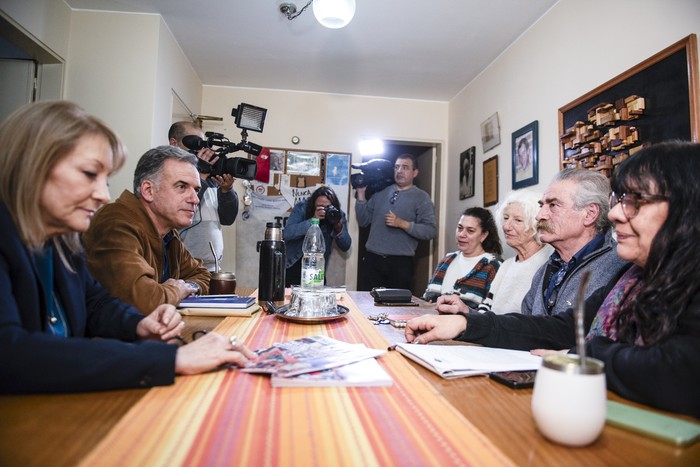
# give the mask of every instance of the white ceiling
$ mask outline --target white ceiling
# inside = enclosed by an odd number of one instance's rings
[[[449,101],[546,12],[558,0],[358,0],[354,19],[346,28],[332,30],[322,26],[316,21],[311,7],[291,22],[278,11],[282,0],[65,0],[74,9],[160,13],[204,84],[430,100]],[[307,0],[291,1],[301,10]]]

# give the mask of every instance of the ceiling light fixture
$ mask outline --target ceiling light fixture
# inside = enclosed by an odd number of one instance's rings
[[[279,7],[279,11],[286,16],[288,20],[292,20],[299,16],[313,3],[313,8],[314,14],[319,23],[327,28],[336,29],[344,27],[353,19],[356,5],[354,0],[310,0],[301,10],[297,10],[296,4],[283,2]]]

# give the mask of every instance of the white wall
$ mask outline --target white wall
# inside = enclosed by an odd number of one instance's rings
[[[77,102],[88,111],[103,118],[123,139],[129,151],[127,162],[120,172],[114,175],[111,181],[111,194],[114,199],[125,189],[131,189],[134,169],[139,157],[151,147],[167,143],[167,131],[171,123],[172,101],[172,88],[187,100],[193,112],[198,112],[201,100],[202,84],[186,57],[159,15],[85,11],[74,11],[72,15],[66,98]]]
[[[155,86],[154,84],[155,104],[152,145],[154,146],[168,144],[167,132],[172,122],[173,104],[172,89],[176,92],[194,114],[199,114],[203,90],[201,80],[186,57],[180,46],[175,40],[171,32],[163,20],[160,21],[158,57]]]
[[[152,15],[74,11],[72,17],[66,92],[64,98],[77,102],[89,112],[105,120],[125,141],[130,155],[124,168],[111,179],[111,196],[116,199],[124,188],[132,186],[133,172],[138,156],[151,146],[153,139],[154,90],[156,78],[160,16]]]
[[[223,133],[233,141],[240,141],[240,130],[236,128],[230,110],[242,102],[267,108],[268,112],[263,133],[249,132],[249,140],[263,146],[352,153],[353,162],[362,162],[356,146],[362,138],[374,136],[386,139],[439,143],[445,144],[447,140],[447,103],[427,101],[375,98],[368,97],[243,88],[205,86],[202,104],[202,112],[208,115],[225,117],[223,122],[206,122],[205,129]],[[357,247],[353,245],[348,259],[345,284],[355,289],[356,281]],[[235,269],[236,259],[226,253],[223,267],[236,272],[240,277],[244,272]],[[235,229],[224,229],[226,246],[235,245]],[[354,240],[359,236],[356,223],[351,220],[350,233]],[[290,140],[295,135],[301,139],[300,145],[294,147]],[[354,212],[354,198],[351,198],[350,210]],[[236,188],[240,190],[240,182],[236,181]]]
[[[484,160],[498,154],[499,162],[499,200],[511,190],[511,134],[534,120],[539,120],[540,183],[534,189],[544,190],[548,182],[559,169],[558,132],[558,109],[693,32],[700,35],[700,3],[696,0],[590,0],[583,2],[576,0],[561,0],[479,76],[451,101],[449,107],[449,146],[446,220],[456,219],[465,207],[483,205],[482,172]],[[474,198],[458,202],[458,154],[471,146],[477,146],[476,194]],[[481,148],[479,123],[498,111],[501,128],[501,144],[484,155]],[[448,228],[444,233],[448,251],[455,248],[454,232]]]
[[[23,28],[57,55],[65,59],[68,54],[68,46],[70,27],[71,9],[61,0],[33,0],[29,1],[15,0],[0,0],[0,9]]]

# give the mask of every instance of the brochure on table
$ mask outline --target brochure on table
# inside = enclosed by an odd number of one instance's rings
[[[321,335],[317,335],[277,344],[267,348],[256,351],[257,357],[251,360],[241,371],[252,373],[262,373],[285,377],[334,368],[379,356],[385,353],[385,350],[368,348],[362,344],[350,344]]]

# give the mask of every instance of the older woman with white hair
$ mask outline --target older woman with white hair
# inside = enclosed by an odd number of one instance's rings
[[[516,252],[516,256],[508,259],[502,263],[494,280],[491,285],[489,294],[479,307],[480,311],[492,311],[498,314],[503,314],[513,312],[520,312],[522,300],[531,287],[532,279],[535,273],[547,260],[553,251],[553,247],[541,243],[536,226],[537,222],[535,218],[539,209],[540,194],[526,190],[520,190],[509,193],[497,210],[495,218],[497,224],[504,235],[505,242]]]

